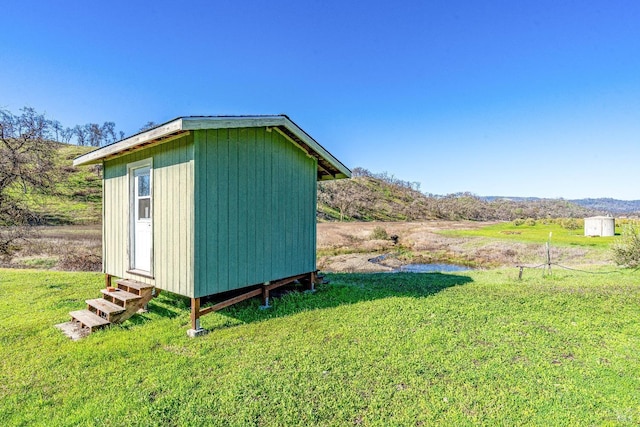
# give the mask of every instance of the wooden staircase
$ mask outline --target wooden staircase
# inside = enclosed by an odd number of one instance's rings
[[[102,289],[102,298],[86,300],[87,305],[87,309],[70,312],[71,317],[71,321],[75,326],[84,330],[89,333],[112,324],[123,322],[140,310],[145,308],[147,304],[154,296],[154,286],[128,279],[120,279],[116,281],[117,288],[113,289]]]

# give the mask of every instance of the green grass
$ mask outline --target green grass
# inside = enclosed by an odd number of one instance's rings
[[[551,233],[551,245],[582,246],[597,248],[609,248],[612,243],[616,240],[617,236],[609,237],[592,237],[584,236],[584,228],[572,230],[566,229],[557,224],[553,223],[546,224],[539,222],[535,225],[516,225],[512,222],[504,222],[476,229],[464,230],[450,230],[442,231],[441,234],[451,236],[474,236],[529,243],[538,243],[543,244],[548,241]],[[618,228],[615,233],[619,233]]]
[[[546,279],[538,271],[526,270],[523,280],[518,282],[516,268],[455,274],[330,274],[331,285],[322,285],[315,294],[293,293],[275,300],[273,309],[262,312],[254,299],[201,319],[211,334],[195,339],[186,338],[189,316],[186,299],[163,294],[150,303],[150,312],[74,343],[52,326],[68,319],[67,311],[82,308],[84,299],[96,297],[104,279],[99,274],[8,270],[0,270],[0,425],[116,425],[279,425],[545,425],[638,425],[640,416],[640,272],[614,271],[608,275],[558,271]]]
[[[30,258],[23,258],[21,261],[21,265],[31,268],[35,268],[46,269],[55,267],[58,262],[58,258],[52,257],[32,257]]]

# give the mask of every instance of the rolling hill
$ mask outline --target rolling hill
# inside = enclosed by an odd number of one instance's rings
[[[101,220],[102,181],[101,168],[95,166],[73,167],[72,163],[74,158],[93,149],[92,147],[86,147],[57,143],[57,151],[55,181],[53,186],[48,192],[36,191],[31,191],[18,195],[42,225],[75,225],[98,224]],[[21,188],[13,188],[14,195],[21,192]]]
[[[318,183],[318,202],[317,209],[319,221],[357,220],[362,221],[407,221],[437,219],[460,220],[511,220],[519,218],[580,218],[599,214],[634,215],[640,212],[640,201],[625,201],[608,198],[572,200],[519,197],[482,197],[469,193],[460,193],[445,195],[425,194],[419,190],[419,184],[400,180],[385,173],[375,174],[361,168],[355,168],[353,179]],[[101,219],[101,199],[102,195],[101,170],[99,166],[72,167],[72,162],[74,158],[93,149],[73,145],[59,144],[57,151],[57,182],[49,193],[29,192],[20,196],[39,219],[41,224],[51,225],[98,224]]]

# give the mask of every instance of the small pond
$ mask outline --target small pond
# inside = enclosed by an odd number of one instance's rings
[[[385,264],[389,267],[393,269],[388,272],[392,273],[403,272],[418,273],[441,272],[455,272],[472,270],[471,267],[453,264],[441,263],[427,263],[425,264],[407,264],[394,267],[391,265]],[[383,254],[370,259],[368,261],[376,264],[385,265],[384,262],[395,257],[395,254]]]
[[[392,271],[393,272],[406,272],[417,273],[440,272],[450,272],[467,271],[472,269],[466,266],[457,265],[451,264],[433,263],[435,264],[412,264],[404,265],[399,268]]]

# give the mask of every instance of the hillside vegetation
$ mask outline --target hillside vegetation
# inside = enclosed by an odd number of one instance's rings
[[[352,179],[324,182],[318,184],[318,214],[320,220],[399,221],[406,221],[436,219],[485,221],[496,220],[508,221],[529,218],[537,219],[546,218],[581,218],[603,212],[584,207],[570,201],[559,199],[516,200],[496,198],[490,201],[470,193],[458,193],[441,196],[419,192],[419,184],[400,180],[385,173],[375,174],[365,169],[355,167]]]
[[[92,148],[60,143],[56,143],[55,170],[53,174],[55,178],[52,187],[46,190],[25,191],[21,186],[15,185],[11,190],[12,195],[19,197],[33,215],[34,223],[42,225],[78,225],[99,224],[101,219],[102,177],[100,166],[94,166],[72,167],[73,158],[92,150]]]
[[[421,192],[419,183],[407,182],[384,173],[376,174],[362,168],[354,168],[352,179],[323,182],[318,184],[318,220],[323,221],[409,221],[439,219],[480,221],[553,218],[579,218],[611,212],[610,206],[634,208],[635,204],[611,199],[589,199],[589,205],[597,208],[589,208],[569,200],[557,199],[481,197],[470,193],[458,193],[446,195],[436,195]],[[46,192],[30,191],[19,195],[34,213],[38,223],[44,225],[84,225],[101,223],[101,166],[72,167],[72,162],[74,158],[91,150],[93,148],[57,143],[56,181],[52,189]],[[24,190],[17,186],[11,190],[16,194]]]

